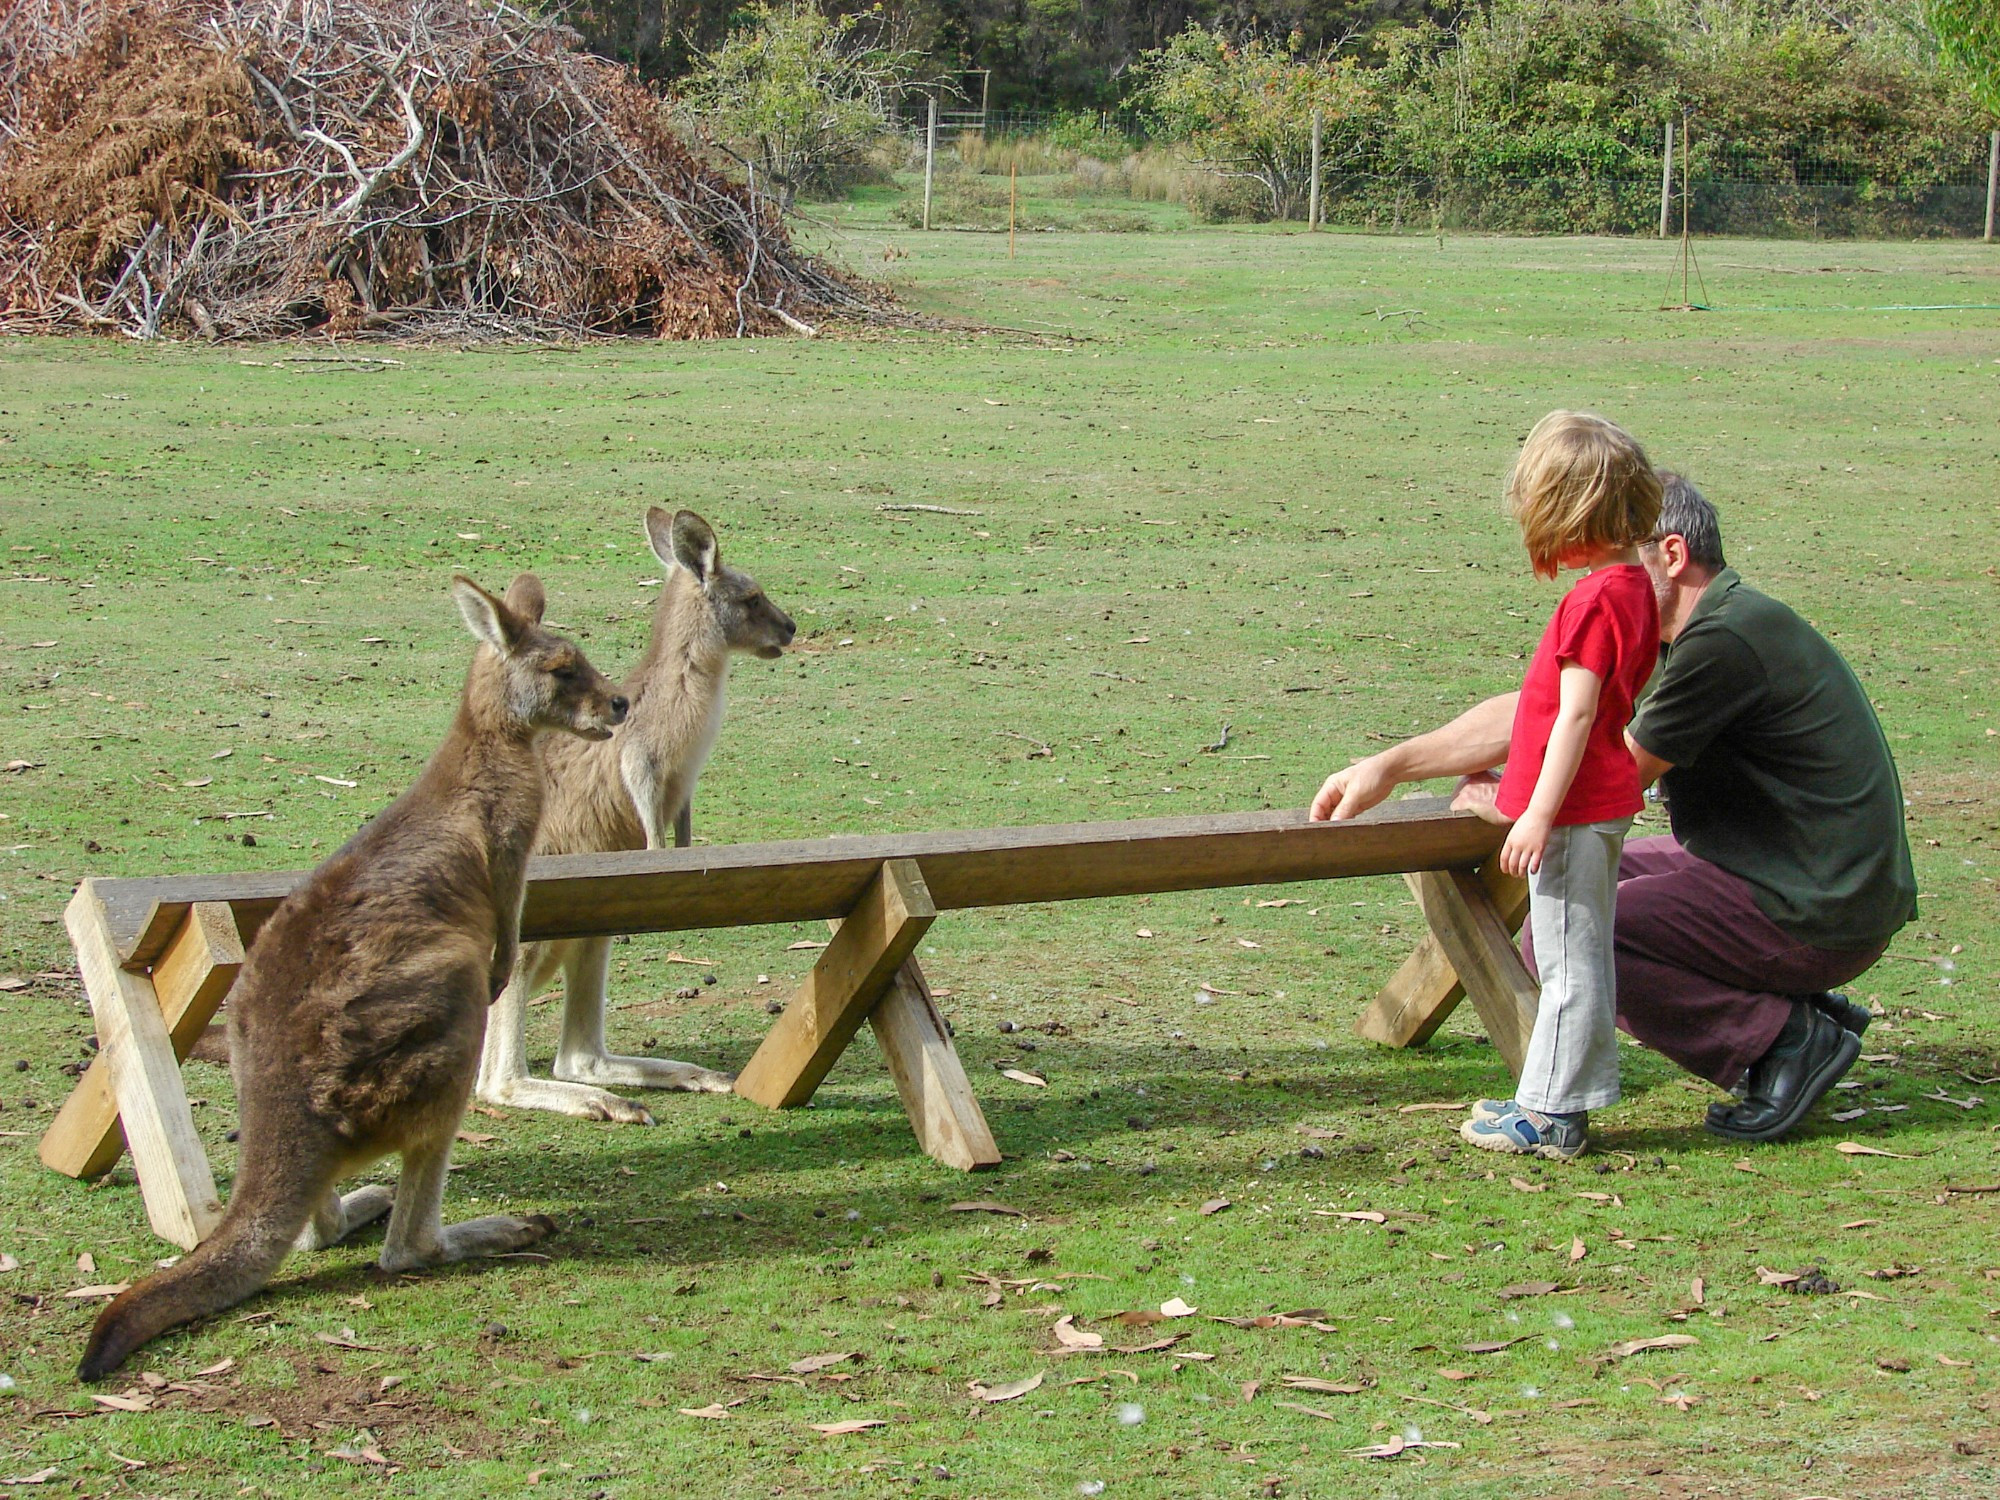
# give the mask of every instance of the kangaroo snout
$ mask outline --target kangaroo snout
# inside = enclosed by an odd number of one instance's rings
[[[771,660],[782,656],[784,648],[792,642],[796,634],[796,625],[790,616],[773,608],[773,614],[777,617],[772,621],[777,639],[758,648],[755,654],[762,659]]]

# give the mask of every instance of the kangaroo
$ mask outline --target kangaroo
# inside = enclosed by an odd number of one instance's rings
[[[392,1272],[516,1250],[554,1230],[547,1217],[488,1216],[446,1227],[440,1216],[449,1152],[473,1082],[487,1010],[514,970],[526,866],[544,804],[541,735],[550,729],[605,742],[627,713],[627,700],[567,640],[542,628],[543,590],[526,572],[498,600],[461,576],[452,581],[458,609],[479,642],[449,734],[412,787],[321,865],[273,913],[253,942],[230,1005],[230,1051],[240,1107],[241,1158],[227,1209],[215,1231],[181,1261],[118,1296],[97,1319],[78,1372],[83,1380],[99,1380],[167,1329],[228,1307],[261,1290],[291,1248],[321,1248],[389,1213],[381,1266]],[[390,1152],[401,1154],[403,1171],[394,1190],[374,1184],[340,1196],[336,1182]]]
[[[546,755],[547,803],[536,854],[603,853],[687,844],[691,795],[722,723],[731,654],[740,651],[775,660],[795,636],[795,622],[768,599],[752,576],[723,564],[711,526],[692,511],[651,508],[646,519],[647,540],[667,571],[646,654],[620,687],[631,700],[631,716],[609,743],[552,742]],[[612,1055],[605,1048],[604,1024],[610,941],[593,939],[528,945],[513,981],[493,1008],[475,1090],[486,1103],[550,1110],[578,1117],[651,1125],[650,1113],[604,1086],[728,1092],[734,1076],[676,1060]],[[528,1077],[524,1029],[528,1001],[560,972],[564,975],[564,1006],[553,1080]]]

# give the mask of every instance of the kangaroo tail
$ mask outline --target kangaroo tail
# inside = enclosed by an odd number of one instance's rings
[[[98,1317],[78,1369],[80,1380],[96,1382],[119,1368],[133,1352],[163,1332],[238,1303],[264,1287],[298,1238],[325,1186],[309,1171],[283,1175],[290,1180],[256,1179],[247,1160],[223,1219],[211,1236],[180,1261],[119,1295]]]

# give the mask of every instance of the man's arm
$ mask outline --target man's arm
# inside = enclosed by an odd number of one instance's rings
[[[1446,725],[1371,755],[1328,777],[1311,805],[1309,816],[1314,821],[1349,819],[1382,802],[1403,782],[1449,776],[1467,776],[1493,768],[1505,760],[1518,696],[1516,691],[1483,701]]]
[[[1661,759],[1642,747],[1628,729],[1625,735],[1626,745],[1638,767],[1642,788],[1649,787],[1673,767],[1672,763]]]

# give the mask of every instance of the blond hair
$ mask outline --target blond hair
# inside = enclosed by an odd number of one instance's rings
[[[1662,502],[1662,484],[1638,441],[1618,425],[1596,414],[1561,410],[1549,413],[1532,429],[1511,472],[1506,491],[1510,513],[1519,525],[1536,575],[1554,578],[1561,553],[1579,547],[1623,547],[1645,541],[1655,529]]]

